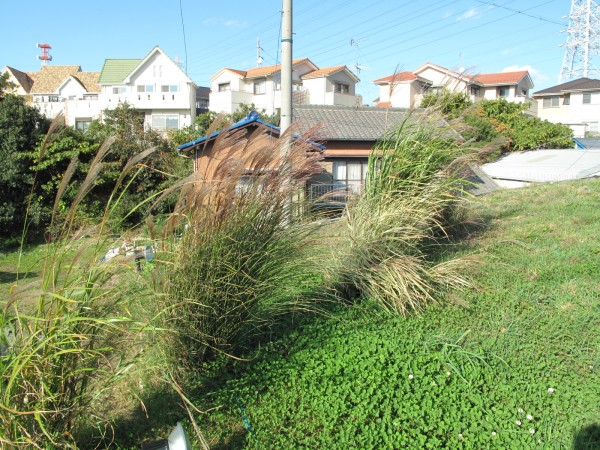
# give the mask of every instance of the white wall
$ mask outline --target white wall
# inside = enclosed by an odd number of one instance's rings
[[[543,97],[536,97],[537,105],[538,117],[554,123],[560,123],[570,125],[575,133],[575,137],[582,137],[594,126],[591,124],[599,124],[600,120],[600,90],[591,95],[591,104],[583,104],[583,92],[572,92],[570,95],[570,105],[564,105],[564,96],[559,96],[559,105],[556,107],[543,107]]]

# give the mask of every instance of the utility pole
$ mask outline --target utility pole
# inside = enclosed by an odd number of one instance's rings
[[[282,50],[281,77],[281,113],[280,126],[282,135],[290,126],[292,121],[292,29],[292,0],[283,0],[282,21],[282,40],[281,38]]]

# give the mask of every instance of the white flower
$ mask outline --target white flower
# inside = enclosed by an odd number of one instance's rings
[[[463,436],[460,432],[458,435],[458,438],[462,440],[463,438]]]
[[[516,425],[521,426],[522,424],[523,423],[519,420],[516,420]]]
[[[554,392],[554,390],[551,386],[549,389],[548,387],[548,392],[551,394],[555,393]]]
[[[529,421],[532,421],[533,420],[533,416],[529,414],[526,416]]]
[[[494,431],[490,434],[492,434],[492,436],[496,436],[498,434]]]
[[[449,372],[448,370],[446,373],[447,376],[450,376],[451,374],[450,370]]]
[[[525,411],[521,408],[518,408],[518,412],[519,414],[523,414],[524,412]]]
[[[530,434],[533,434],[531,435],[535,434],[536,430],[532,428],[529,429]]]
[[[414,377],[413,374],[409,374],[408,378],[411,379],[415,378]]]

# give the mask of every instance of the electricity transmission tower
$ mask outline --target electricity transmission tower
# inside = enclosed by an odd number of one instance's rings
[[[593,67],[592,62],[592,57],[600,53],[600,8],[595,0],[572,0],[568,29],[566,30],[567,34],[567,39],[565,45],[565,51],[560,78],[560,83],[573,79],[584,77],[598,77],[600,73],[598,69]]]

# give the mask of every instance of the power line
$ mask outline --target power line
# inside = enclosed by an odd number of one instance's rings
[[[187,48],[186,37],[183,14],[182,5],[182,0],[179,0],[180,12],[182,29],[184,46],[185,58],[185,72],[187,75],[188,65],[188,59]]]
[[[523,11],[514,9],[501,5],[499,5],[493,2],[489,2],[482,0],[475,0],[481,3],[499,8],[505,9],[516,13],[542,21],[566,27],[568,25],[563,23],[544,18],[540,16],[531,15]]]

